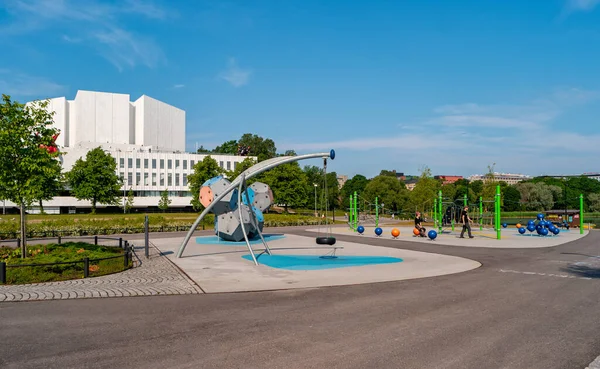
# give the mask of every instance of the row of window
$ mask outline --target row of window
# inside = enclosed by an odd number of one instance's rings
[[[161,170],[162,169],[165,169],[165,159],[147,159],[143,159],[143,168],[148,169],[151,160],[151,165],[152,169],[157,169],[157,160]],[[167,169],[173,169],[173,160],[175,165],[175,169],[179,169],[181,163],[184,170],[188,170],[188,160],[172,159],[166,159]],[[132,169],[141,169],[141,159],[139,158],[135,159],[135,168],[133,165],[133,158],[127,158],[127,168]],[[125,167],[125,158],[120,158],[119,163],[119,167],[124,170]],[[232,161],[226,161],[226,169],[231,170]],[[195,164],[195,160],[189,160],[189,168],[192,169]],[[219,164],[221,168],[225,169],[225,163],[221,160]],[[234,161],[234,168],[236,168],[238,163]]]
[[[161,197],[162,195],[162,191],[133,191],[134,193],[134,197]],[[192,197],[192,193],[188,191],[168,191],[168,196],[171,197]]]
[[[156,173],[152,173],[150,178],[149,173],[143,173],[143,183],[142,180],[142,173],[139,172],[135,173],[135,183],[133,180],[133,173],[129,172],[127,175],[127,180],[124,186],[129,186],[134,185],[138,186],[142,185],[147,186],[165,186],[165,173],[160,173],[158,177]],[[176,186],[180,186],[180,177],[181,179],[181,185],[186,186],[188,183],[187,174],[183,173],[181,177],[179,173],[175,173],[174,178],[175,178],[174,185]],[[166,186],[173,186],[173,173],[167,173],[166,180]],[[120,172],[120,177],[125,178],[124,172]]]

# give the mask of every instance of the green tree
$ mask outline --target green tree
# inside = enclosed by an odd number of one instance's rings
[[[483,190],[483,184],[484,184],[482,180],[478,180],[468,183],[468,185],[469,189],[473,191],[475,197],[479,197],[482,196]]]
[[[349,201],[349,197],[355,193],[362,195],[365,189],[369,182],[369,181],[364,175],[358,174],[346,181],[341,190],[342,199],[343,203],[347,203]]]
[[[392,177],[397,178],[396,172],[394,171],[385,170],[381,170],[379,175],[382,176],[388,176]]]
[[[236,155],[238,151],[238,142],[235,140],[229,140],[218,146],[213,150],[213,153],[223,154],[227,154]]]
[[[589,205],[589,210],[593,212],[600,212],[600,194],[596,193],[592,193],[587,196]]]
[[[50,200],[64,188],[63,183],[64,176],[60,173],[58,177],[48,176],[44,176],[39,179],[40,189],[40,195],[38,199],[40,210],[42,214],[44,213],[43,202]],[[43,160],[47,161],[42,165],[49,167],[56,167],[55,169],[60,171],[62,165],[51,155],[50,155]]]
[[[219,167],[218,163],[210,156],[206,156],[203,160],[196,163],[193,169],[195,173],[188,175],[188,186],[192,194],[191,204],[197,212],[203,208],[199,201],[199,192],[204,182],[223,173],[223,169]]]
[[[431,174],[431,170],[427,167],[424,167],[415,188],[410,192],[410,211],[420,210],[423,211],[432,208],[434,199],[438,196],[438,192],[441,187],[440,182],[434,179]]]
[[[125,203],[125,212],[129,213],[133,207],[134,203],[134,193],[132,189],[130,188],[127,194],[127,199]]]
[[[253,166],[256,162],[253,158],[249,157],[247,157],[241,162],[236,165],[235,165],[233,170],[227,172],[227,176],[230,181],[232,181],[236,178],[243,172]],[[252,178],[248,181],[248,184],[250,184],[256,179]]]
[[[251,156],[256,156],[259,162],[268,159],[272,158],[276,156],[276,147],[274,141],[269,138],[265,139],[257,135],[249,133],[245,133],[240,139],[237,143],[240,145],[250,147],[249,154]],[[237,145],[236,147],[236,153],[237,151]]]
[[[369,181],[364,191],[364,199],[373,205],[375,202],[375,197],[377,197],[379,205],[384,204],[384,210],[397,212],[404,208],[408,199],[408,191],[396,177],[384,174],[375,177]]]
[[[159,209],[160,209],[164,212],[169,209],[168,208],[172,201],[173,200],[169,199],[169,193],[167,189],[165,189],[165,190],[161,192],[161,196],[158,205]]]
[[[542,182],[537,183],[529,182],[523,182],[513,185],[521,193],[521,201],[526,210],[531,210],[540,211],[553,209],[554,204],[552,192],[549,186]]]
[[[116,161],[110,154],[105,152],[100,146],[86,153],[85,161],[81,157],[76,161],[71,170],[66,175],[73,196],[80,200],[89,200],[92,204],[92,213],[95,213],[96,209],[97,203],[113,205],[117,205],[119,201],[120,186],[122,185],[122,180],[116,175]]]
[[[508,186],[502,191],[503,207],[503,211],[516,211],[520,210],[521,206],[520,205],[521,195],[518,189],[513,186]]]
[[[307,180],[306,175],[301,169],[297,162],[294,162],[280,165],[266,172],[261,176],[260,180],[270,186],[273,192],[275,204],[283,204],[287,213],[289,207],[303,207],[307,205]]]
[[[26,225],[26,219],[25,208],[35,202],[46,198],[50,194],[45,192],[48,181],[55,182],[59,181],[61,170],[61,163],[51,158],[51,154],[41,146],[53,144],[53,137],[58,131],[52,127],[53,114],[47,111],[48,101],[38,101],[25,105],[11,100],[10,96],[3,94],[0,106],[0,198],[11,201],[19,205],[20,219],[21,257],[25,258],[27,254]]]
[[[198,155],[199,154],[209,153],[212,151],[210,150],[205,148],[201,145],[197,150]]]

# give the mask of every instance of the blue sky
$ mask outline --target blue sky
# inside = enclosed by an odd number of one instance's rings
[[[468,175],[485,172],[493,162],[497,171],[542,174],[600,171],[600,62],[600,0],[488,1],[427,1],[313,1],[193,1],[3,0],[0,4],[0,91],[20,101],[61,96],[72,99],[78,89],[128,93],[134,100],[144,93],[187,111],[187,147],[192,151],[197,143],[210,148],[248,132],[274,139],[280,152],[290,148],[302,153],[336,150],[338,155],[328,168],[342,174],[375,176],[381,168],[415,174],[426,165],[436,174]]]

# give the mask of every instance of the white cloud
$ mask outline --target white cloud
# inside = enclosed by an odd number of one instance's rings
[[[79,1],[75,0],[10,0],[0,5],[13,17],[13,22],[6,22],[0,29],[0,37],[7,37],[11,35],[42,31],[46,29],[57,29],[79,35],[75,38],[67,35],[62,36],[63,41],[94,47],[98,53],[120,70],[126,67],[133,67],[139,65],[144,65],[151,68],[166,60],[160,47],[150,38],[127,29],[120,25],[120,17],[127,15],[132,15],[154,20],[170,18],[171,13],[150,2],[138,0],[128,0],[123,2],[109,3],[96,0]]]
[[[5,69],[0,69],[0,93],[15,96],[24,97],[37,96],[52,97],[63,94],[66,90],[66,86],[61,85],[51,81],[43,77],[33,76]]]
[[[218,77],[228,82],[233,86],[237,88],[243,86],[247,84],[252,73],[252,70],[240,68],[237,64],[235,58],[230,58],[228,62],[228,66],[226,70],[222,71]]]
[[[171,87],[174,89],[179,89],[185,87],[185,85],[183,84],[176,84]]]
[[[565,6],[569,11],[590,11],[594,9],[599,3],[600,5],[600,0],[567,0]]]

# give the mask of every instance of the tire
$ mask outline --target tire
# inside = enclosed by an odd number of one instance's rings
[[[336,238],[334,237],[317,237],[316,239],[316,243],[322,245],[334,245],[336,242]]]

